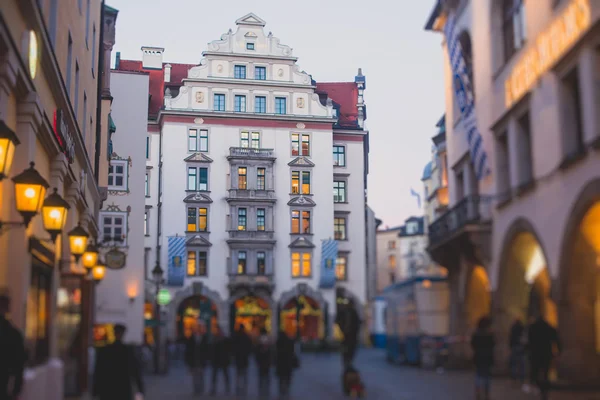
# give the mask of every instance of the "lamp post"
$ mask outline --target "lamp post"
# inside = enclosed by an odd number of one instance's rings
[[[164,272],[160,266],[158,259],[156,264],[152,271],[153,278],[151,282],[155,284],[155,319],[156,323],[155,338],[154,368],[157,375],[160,371],[160,329],[161,321],[159,295],[161,285],[164,281],[163,276]]]

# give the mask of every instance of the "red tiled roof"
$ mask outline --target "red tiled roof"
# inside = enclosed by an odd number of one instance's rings
[[[336,103],[340,106],[338,118],[338,123],[340,127],[347,128],[358,128],[358,110],[356,105],[358,102],[358,89],[355,82],[334,82],[330,83],[317,83],[317,93],[326,94]]]
[[[164,103],[164,93],[165,89],[164,74],[164,65],[171,64],[171,71],[170,82],[165,83],[171,88],[181,86],[181,80],[187,78],[189,69],[195,66],[194,64],[163,63],[163,70],[143,68],[141,61],[133,60],[120,60],[116,69],[122,71],[145,72],[149,74],[149,92],[150,96],[149,109],[149,118],[155,118]]]

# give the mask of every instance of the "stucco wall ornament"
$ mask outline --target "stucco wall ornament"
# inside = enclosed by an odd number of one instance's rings
[[[284,73],[283,69],[280,68],[277,73],[279,77],[283,77]]]
[[[217,67],[217,72],[221,73],[223,71],[223,67],[220,63]]]
[[[305,124],[303,123],[297,123],[296,127],[299,129],[303,129],[305,128]]]
[[[198,92],[196,92],[196,102],[199,103],[203,103],[204,101],[204,92],[200,91]]]
[[[194,121],[195,124],[203,124],[204,122],[203,118],[195,118]]]
[[[300,108],[304,108],[305,104],[305,102],[304,98],[297,98],[297,107]]]

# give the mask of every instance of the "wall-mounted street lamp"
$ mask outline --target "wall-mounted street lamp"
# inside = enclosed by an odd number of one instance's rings
[[[68,233],[71,254],[72,253],[74,257],[76,262],[80,260],[79,259],[84,253],[86,249],[86,245],[89,235],[79,224]]]
[[[89,271],[93,269],[97,265],[98,261],[99,253],[98,249],[93,243],[89,243],[86,248],[83,254],[82,262],[84,267]]]
[[[92,277],[95,283],[99,283],[104,279],[106,272],[106,267],[104,262],[100,260],[99,260],[97,265],[92,269]]]
[[[4,225],[15,226],[21,225],[28,226],[32,218],[38,214],[41,210],[46,192],[49,186],[48,182],[44,179],[34,167],[35,163],[31,162],[30,167],[12,179],[15,186],[15,194],[16,208],[23,218],[23,222],[0,222],[0,228]]]
[[[17,137],[15,133],[9,128],[3,120],[0,120],[0,181],[7,177],[10,171],[14,157],[15,147],[20,144],[20,142]]]
[[[68,210],[70,209],[70,205],[57,193],[57,189],[54,187],[54,192],[51,194],[44,200],[42,208],[42,217],[45,230],[48,231],[53,242],[55,241],[57,236],[62,232],[67,219]]]

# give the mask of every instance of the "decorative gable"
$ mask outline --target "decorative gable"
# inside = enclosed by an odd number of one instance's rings
[[[259,26],[263,27],[266,25],[266,21],[265,21],[253,13],[249,13],[242,17],[237,20],[236,21],[236,25],[248,25]]]
[[[316,203],[309,197],[302,196],[298,196],[291,199],[287,204],[290,206],[297,206],[312,207],[316,206]]]
[[[195,153],[184,159],[185,162],[210,163],[214,162],[211,158],[202,153]]]
[[[211,198],[207,195],[203,193],[197,192],[195,192],[185,197],[184,202],[187,203],[211,203],[213,202]]]
[[[201,236],[197,235],[192,237],[186,241],[186,247],[209,247],[213,245],[208,240]]]
[[[311,160],[306,157],[302,156],[300,156],[295,158],[295,159],[288,163],[289,166],[306,167],[314,167],[315,165]]]
[[[296,239],[288,246],[291,248],[314,248],[315,246],[311,241],[303,237],[300,237]]]

